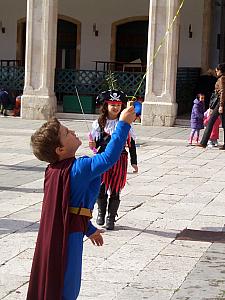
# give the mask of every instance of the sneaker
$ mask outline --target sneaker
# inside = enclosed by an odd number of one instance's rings
[[[207,147],[210,148],[212,148],[214,145],[212,141],[208,141]]]
[[[216,140],[214,143],[214,147],[218,147],[218,142]]]

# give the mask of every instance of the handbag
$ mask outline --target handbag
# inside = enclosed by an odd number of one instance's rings
[[[219,95],[215,92],[213,92],[210,98],[209,107],[210,109],[214,109],[218,103],[219,101]]]

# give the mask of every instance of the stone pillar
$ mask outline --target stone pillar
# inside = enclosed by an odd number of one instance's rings
[[[57,5],[58,0],[27,0],[27,7],[26,51],[25,62],[25,82],[22,100],[22,107],[21,114],[22,118],[31,119],[47,119],[55,114],[57,107],[57,103],[54,91],[54,81],[56,58],[57,19]]]
[[[150,0],[149,17],[148,49],[147,60],[146,91],[142,114],[142,125],[167,126],[173,126],[175,121],[177,112],[176,93],[176,83],[177,65],[178,53],[179,31],[179,16],[175,21],[172,28],[165,37],[165,40],[156,57],[154,59],[154,56],[166,33],[168,28],[172,21],[180,5],[180,0]]]

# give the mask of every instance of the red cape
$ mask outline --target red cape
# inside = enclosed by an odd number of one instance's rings
[[[45,173],[44,191],[44,195],[40,225],[33,261],[27,297],[27,300],[62,300],[62,295],[67,247],[69,228],[69,212],[70,186],[70,170],[75,158],[70,158],[48,166]]]

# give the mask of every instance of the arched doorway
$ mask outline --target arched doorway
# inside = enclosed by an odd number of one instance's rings
[[[124,24],[117,25],[116,36],[116,61],[120,61],[129,62],[139,60],[142,64],[146,65],[147,61],[147,55],[148,33],[148,20],[139,20],[135,21],[130,21]]]
[[[57,41],[56,68],[79,68],[80,64],[80,35],[81,27],[80,22],[63,16],[59,16],[57,28]],[[21,61],[24,66],[25,59],[26,36],[26,18],[23,18],[17,21],[17,44],[16,59]]]
[[[76,63],[77,59],[76,55],[77,43],[77,25],[69,21],[61,19],[58,19],[57,34],[57,42],[56,63],[56,68],[59,69],[71,68],[74,69],[77,67]]]
[[[21,18],[23,19],[18,20],[17,25],[17,41],[16,56],[16,60],[20,61],[20,65],[24,66],[25,62],[25,57],[26,39],[26,18]]]
[[[111,46],[110,59],[111,61],[128,62],[134,62],[139,64],[139,70],[135,68],[129,71],[143,71],[142,67],[146,65],[147,61],[147,54],[148,32],[148,16],[142,16],[140,17],[131,17],[117,21],[112,23],[111,40]],[[115,70],[120,71],[121,68],[123,68],[123,64],[115,64]]]

